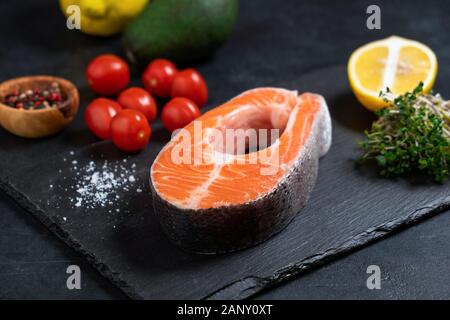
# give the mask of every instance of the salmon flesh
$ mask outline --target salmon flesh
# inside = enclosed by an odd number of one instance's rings
[[[318,171],[319,158],[327,153],[331,144],[331,122],[327,104],[322,96],[311,93],[299,94],[295,91],[277,88],[257,88],[243,93],[222,105],[206,113],[176,133],[168,144],[160,151],[151,168],[151,187],[154,209],[163,229],[171,241],[186,251],[205,254],[223,253],[238,250],[260,243],[283,229],[305,205],[314,186]]]

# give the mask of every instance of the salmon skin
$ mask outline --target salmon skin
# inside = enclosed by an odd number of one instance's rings
[[[283,229],[304,206],[315,184],[318,171],[319,158],[327,153],[331,144],[331,121],[327,105],[323,97],[312,93],[299,94],[295,91],[277,88],[257,88],[243,93],[222,105],[206,113],[172,137],[171,141],[160,151],[151,168],[151,186],[154,209],[163,229],[171,241],[186,251],[204,254],[212,254],[229,252],[252,246],[265,240]],[[252,131],[260,139],[266,131],[271,140],[248,151]],[[243,144],[246,150],[236,149],[238,133],[244,132]]]

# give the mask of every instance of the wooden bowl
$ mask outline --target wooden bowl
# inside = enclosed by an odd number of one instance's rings
[[[29,76],[11,79],[0,84],[0,101],[3,101],[6,96],[17,90],[39,89],[42,90],[49,87],[53,82],[57,82],[60,86],[63,97],[65,98],[57,108],[51,108],[34,110],[20,109],[10,107],[0,102],[0,125],[8,131],[20,137],[33,138],[43,137],[55,134],[72,122],[78,110],[79,102],[79,94],[75,85],[71,82],[65,79],[51,76]]]

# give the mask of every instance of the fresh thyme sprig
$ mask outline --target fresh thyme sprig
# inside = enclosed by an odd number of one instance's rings
[[[366,139],[358,143],[364,152],[358,159],[362,162],[374,159],[381,169],[380,174],[385,177],[397,176],[417,170],[425,172],[438,182],[443,182],[449,178],[450,142],[450,102],[444,101],[440,95],[427,94],[423,93],[423,85],[421,82],[413,91],[394,98],[389,89],[380,94],[390,106],[377,112],[379,119],[373,123],[371,129],[365,132]]]

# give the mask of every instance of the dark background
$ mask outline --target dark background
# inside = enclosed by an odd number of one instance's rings
[[[437,54],[440,65],[449,65],[450,41],[448,12],[445,1],[331,1],[270,0],[242,0],[239,20],[230,41],[209,61],[198,66],[199,70],[213,68],[217,75],[216,79],[207,79],[211,93],[210,103],[214,103],[214,91],[223,86],[232,86],[247,76],[258,77],[261,83],[284,70],[298,70],[299,76],[315,69],[336,65],[345,65],[349,55],[355,48],[366,42],[394,34],[419,40],[429,45]],[[256,297],[269,299],[310,298],[342,299],[377,298],[391,299],[406,298],[438,299],[449,298],[450,232],[450,215],[443,213],[422,223],[264,293]],[[126,298],[117,289],[99,275],[79,256],[55,237],[38,222],[4,195],[0,193],[0,298],[32,298],[41,299],[54,298],[81,299]],[[0,5],[2,16],[0,23],[0,81],[20,75],[43,73],[53,74],[69,78],[78,85],[85,85],[82,72],[89,60],[99,53],[110,52],[111,43],[115,44],[113,52],[121,54],[120,38],[98,39],[65,29],[65,21],[57,6],[57,0],[42,1],[2,1]],[[82,290],[67,291],[65,269],[72,264],[78,264],[82,270]],[[379,4],[382,14],[382,30],[371,31],[366,28],[366,9],[369,4]],[[371,291],[366,288],[366,267],[373,264],[380,266],[382,273],[382,289]],[[236,65],[231,69],[220,68],[220,58],[226,55],[235,55]],[[242,54],[235,47],[246,47]],[[250,70],[245,67],[249,64],[257,65]],[[436,83],[439,90],[439,75]]]

